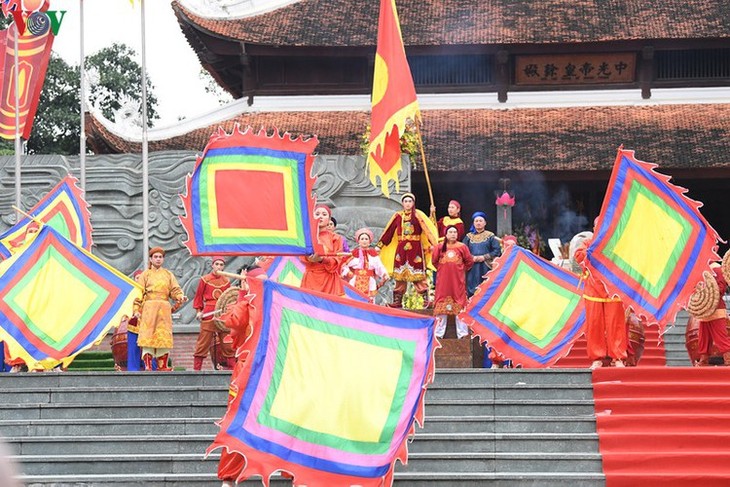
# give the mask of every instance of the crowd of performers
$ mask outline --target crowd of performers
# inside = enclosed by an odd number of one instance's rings
[[[318,240],[324,253],[301,257],[305,269],[301,284],[302,288],[338,296],[345,295],[343,282],[347,282],[373,303],[381,286],[391,278],[394,283],[391,307],[402,308],[409,284],[420,301],[415,307],[432,308],[436,320],[435,333],[438,338],[444,337],[448,316],[455,316],[457,339],[469,336],[468,326],[457,317],[484,279],[495,258],[499,257],[505,247],[515,243],[514,237],[499,238],[487,229],[486,215],[479,211],[473,214],[468,233],[461,214],[459,201],[449,201],[447,215],[437,220],[433,206],[429,217],[415,207],[416,199],[412,192],[401,196],[402,209],[392,216],[376,243],[372,230],[363,227],[355,232],[355,248],[350,250],[345,239],[336,233],[330,208],[321,204],[314,206],[314,217],[318,227]],[[134,278],[145,289],[142,300],[135,302],[133,313],[126,321],[127,341],[127,370],[171,370],[169,358],[173,346],[172,313],[188,300],[172,272],[164,268],[165,251],[158,246],[149,250],[149,269],[136,272]],[[624,367],[632,357],[628,325],[639,320],[619,299],[607,293],[605,286],[588,271],[585,254],[593,239],[587,238],[578,243],[573,258],[581,266],[586,317],[587,354],[593,368],[605,366]],[[212,346],[214,367],[235,368],[235,342],[216,306],[220,298],[232,285],[231,279],[220,274],[225,266],[225,257],[212,257],[211,271],[200,279],[193,302],[200,328],[193,354],[193,370],[201,370]],[[697,359],[695,365],[709,365],[711,353],[721,354],[725,365],[730,365],[730,343],[724,299],[728,285],[718,265],[711,268],[720,293],[714,312],[698,321]],[[23,370],[24,363],[8,358],[6,349],[5,362],[15,371]],[[266,275],[263,270],[254,265],[249,271],[249,277]],[[435,282],[433,299],[429,293],[431,281]]]

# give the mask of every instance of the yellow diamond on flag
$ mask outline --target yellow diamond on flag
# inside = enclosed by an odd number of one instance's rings
[[[683,226],[663,208],[643,194],[638,193],[626,225],[612,252],[621,259],[644,279],[653,286],[657,285],[661,279],[683,233]]]
[[[311,431],[332,435],[353,441],[378,442],[389,416],[402,364],[402,351],[381,347],[315,330],[292,322],[284,369],[280,384],[271,409],[271,415]],[[368,364],[364,367],[343,367],[342,364]]]
[[[23,282],[23,289],[13,298],[13,308],[23,310],[38,332],[43,333],[55,342],[62,341],[70,330],[57,326],[59,314],[64,316],[66,322],[78,323],[83,320],[85,315],[89,313],[99,296],[98,292],[88,287],[86,282],[80,281],[77,276],[70,272],[55,258],[51,257],[40,267],[36,273]],[[73,296],[68,295],[68,289],[73,289]],[[39,288],[45,291],[39,294]]]
[[[521,329],[541,341],[554,328],[555,324],[561,322],[566,309],[571,303],[569,298],[554,291],[544,285],[529,274],[522,272],[517,279],[509,295],[504,301],[497,311],[514,323]]]

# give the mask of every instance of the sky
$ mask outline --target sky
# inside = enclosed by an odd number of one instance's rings
[[[158,100],[158,112],[162,119],[155,121],[155,127],[173,126],[180,116],[190,118],[213,110],[219,106],[215,97],[204,92],[204,83],[199,77],[200,65],[196,55],[184,37],[168,0],[145,0],[146,46],[147,73],[154,87],[153,91]],[[137,52],[137,62],[141,64],[141,8],[138,1],[133,7],[129,0],[84,0],[84,50],[87,56],[115,42],[127,44]],[[80,17],[79,0],[51,0],[51,10],[67,10],[52,50],[72,65],[78,65],[80,58]]]

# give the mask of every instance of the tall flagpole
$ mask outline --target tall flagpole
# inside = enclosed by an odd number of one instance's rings
[[[141,12],[141,55],[142,59],[141,66],[142,74],[141,78],[142,82],[142,189],[143,211],[143,256],[144,268],[147,268],[149,243],[149,185],[148,162],[147,104],[146,71],[146,43],[145,20],[145,0],[140,0]]]
[[[85,62],[84,39],[84,0],[79,0],[80,22],[80,149],[79,153],[80,175],[80,180],[81,190],[85,192],[86,188],[86,145],[85,122],[85,101],[86,97],[85,80]]]
[[[20,102],[19,85],[19,31],[16,25],[13,23],[15,33],[14,50],[14,86],[15,108],[15,194],[16,208],[22,208],[21,203],[21,150],[22,150],[20,134],[20,119],[19,106]]]

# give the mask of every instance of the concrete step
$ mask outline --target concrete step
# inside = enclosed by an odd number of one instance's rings
[[[472,486],[509,487],[564,487],[568,484],[572,487],[601,487],[605,485],[604,474],[572,472],[548,473],[517,472],[513,473],[462,473],[455,477],[453,473],[416,473],[396,472],[394,476],[394,485],[406,487],[449,487]],[[138,487],[143,486],[166,487],[220,487],[220,481],[212,474],[174,474],[122,475],[114,474],[112,475],[84,475],[21,477],[20,481],[31,482],[30,487],[101,487],[109,485],[116,487]],[[291,486],[291,482],[277,476],[272,478],[271,486],[276,487]],[[251,486],[262,485],[260,480],[250,480],[238,485]]]
[[[91,436],[108,434],[119,435],[141,435],[154,436],[168,434],[178,435],[199,434],[215,435],[219,429],[215,422],[221,418],[125,418],[103,419],[56,419],[34,420],[0,420],[0,436],[6,437],[39,436]],[[595,421],[593,417],[571,417],[491,416],[428,416],[423,429],[417,428],[417,433],[588,433],[595,432]]]
[[[10,459],[20,464],[21,471],[25,476],[61,475],[102,475],[114,470],[123,471],[125,475],[142,474],[210,474],[216,472],[220,453],[213,453],[206,458],[199,454],[159,454],[87,455],[82,457],[71,455],[41,455],[11,456]],[[598,473],[602,471],[600,454],[596,453],[576,453],[566,452],[554,453],[534,452],[516,453],[452,452],[422,453],[414,452],[409,455],[408,465],[396,464],[396,472],[452,472],[456,473],[469,472],[526,472],[531,469],[546,472],[585,472]]]
[[[149,372],[53,372],[43,373],[0,374],[0,390],[22,388],[31,390],[54,389],[73,387],[112,390],[128,387],[133,383],[136,387],[149,388],[163,388],[192,386],[209,387],[219,387],[223,390],[227,390],[230,379],[230,371],[178,371],[165,373]],[[591,384],[590,372],[584,369],[437,369],[434,378],[434,387],[444,384],[455,385],[465,385],[469,384],[485,386],[497,384],[531,383],[542,384]]]
[[[496,473],[461,473],[456,478],[451,474],[430,473],[396,473],[394,479],[395,485],[407,487],[459,487],[463,486],[474,487],[487,485],[491,487],[601,487],[605,486],[605,476],[601,473],[571,473],[567,472],[553,473],[532,472]]]
[[[427,395],[425,406],[426,414],[430,416],[477,416],[492,415],[503,416],[513,414],[521,416],[570,416],[593,417],[593,401],[588,399],[576,400],[547,399],[543,400],[506,400],[475,399],[467,400],[453,399],[431,400]],[[135,418],[140,416],[139,408],[131,407],[127,404],[48,404],[29,403],[19,407],[9,404],[0,404],[0,417],[7,420],[66,419],[91,418],[95,419],[126,418]],[[227,409],[225,403],[214,401],[171,404],[145,404],[145,417],[150,418],[191,417],[213,417],[222,418]]]
[[[223,388],[219,386],[185,386],[169,385],[165,388],[159,387],[139,387],[133,385],[129,386],[103,390],[97,387],[40,387],[34,390],[23,388],[8,388],[0,390],[0,403],[31,404],[45,403],[64,404],[94,403],[99,404],[109,403],[142,404],[146,405],[158,403],[169,404],[188,403],[192,401],[211,401],[226,404],[228,396],[228,387]]]
[[[116,473],[112,474],[93,474],[87,475],[79,474],[32,476],[20,476],[19,480],[29,487],[103,487],[111,485],[117,487],[220,487],[221,483],[215,473],[185,474],[164,473],[160,474],[133,474]],[[291,487],[291,481],[277,475],[272,477],[270,487]],[[250,480],[236,485],[250,487],[262,485],[261,480]]]
[[[227,390],[230,379],[230,371],[215,371],[211,371],[149,372],[83,372],[79,371],[59,372],[4,374],[0,374],[0,390],[25,388],[32,390],[53,388],[82,387],[110,390],[127,387],[133,384],[137,387],[165,388],[190,386],[209,387],[219,387]]]
[[[577,453],[569,452],[547,453],[540,452],[506,453],[438,452],[436,453],[415,453],[409,454],[408,465],[397,464],[395,471],[412,473],[419,472],[452,471],[456,473],[476,472],[497,473],[539,471],[539,472],[570,473],[580,472],[601,473],[602,469],[601,457],[599,453]]]
[[[417,435],[413,442],[409,446],[409,452],[430,453],[438,453],[459,451],[468,452],[553,452],[598,453],[597,435],[595,433],[557,434],[495,433],[472,433],[456,435],[423,433]]]
[[[430,385],[427,391],[427,400],[439,400],[457,397],[464,400],[473,399],[510,399],[514,400],[547,399],[562,399],[566,400],[575,399],[581,400],[592,398],[592,384],[549,384],[523,383],[519,381],[513,384],[496,384],[489,386],[469,385]]]
[[[568,385],[566,384],[591,385],[591,372],[585,369],[436,369],[433,386],[438,386],[444,383],[455,386],[468,385],[478,385],[486,387],[491,385],[530,384],[546,385],[553,384]]]
[[[171,404],[149,404],[137,407],[131,407],[125,403],[116,404],[92,403],[77,404],[73,403],[58,404],[38,403],[32,403],[24,404],[20,407],[12,404],[0,404],[0,418],[11,420],[49,419],[67,419],[90,418],[94,419],[111,418],[136,418],[140,416],[140,411],[143,410],[145,418],[214,417],[222,418],[227,409],[226,403],[218,401],[200,401],[194,402]]]
[[[202,454],[213,441],[213,435],[163,435],[155,437],[140,435],[109,435],[105,436],[59,436],[7,437],[5,440],[15,455],[38,455],[59,452],[70,455],[90,455],[102,452],[109,454],[141,454],[154,453],[177,454]],[[524,452],[528,451],[553,452],[577,452],[592,453],[597,452],[597,435],[593,433],[466,433],[459,434],[440,433],[420,433],[409,446],[410,452],[451,452],[455,451],[470,452]]]
[[[487,415],[504,416],[513,414],[519,416],[571,416],[592,417],[594,413],[593,399],[575,400],[548,399],[544,400],[537,399],[531,400],[491,400],[487,399],[481,400],[465,400],[457,399],[429,400],[427,395],[425,409],[427,416],[438,416],[455,415],[474,416]]]
[[[58,419],[36,420],[0,420],[0,436],[6,437],[11,436],[17,437],[24,436],[90,436],[110,434],[115,435],[141,435],[154,436],[167,434],[182,435],[194,434],[215,435],[219,429],[215,422],[221,418],[204,417],[202,418],[130,418],[98,419]]]

